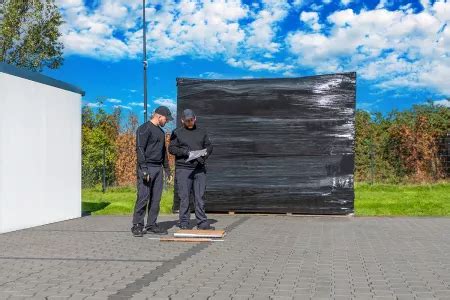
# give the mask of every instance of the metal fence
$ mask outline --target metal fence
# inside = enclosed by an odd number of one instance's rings
[[[90,148],[88,153],[82,153],[83,156],[82,161],[82,188],[95,188],[93,187],[101,188],[104,193],[110,187],[124,186],[124,184],[119,184],[119,182],[123,182],[125,180],[119,180],[118,176],[123,176],[123,174],[117,174],[117,160],[111,160],[110,155],[117,158],[118,149],[114,148],[114,146],[109,146],[103,145],[94,148]],[[136,182],[136,169],[134,163],[132,168],[127,170],[127,174],[125,174],[127,178],[132,178],[132,180],[128,180],[126,186],[135,186]],[[164,188],[171,188],[174,183],[174,176],[171,176],[172,180],[170,181],[164,180]],[[175,161],[174,157],[168,154],[170,168],[173,174]],[[170,135],[166,134],[166,146],[170,141]],[[132,150],[126,153],[135,152],[134,145]],[[134,157],[131,161],[135,161]]]
[[[439,156],[440,160],[442,163],[443,169],[445,173],[447,178],[449,178],[450,176],[450,131],[449,133],[439,141]]]
[[[83,154],[82,177],[82,188],[91,188],[95,187],[100,188],[105,191],[110,187],[114,187],[118,186],[115,166],[115,162],[108,159],[108,154],[117,150],[111,147],[103,146],[91,149],[89,155]],[[356,159],[355,170],[365,168],[365,175],[363,179],[357,177],[355,181],[363,181],[373,183],[386,182],[385,178],[392,176],[393,171],[386,167],[387,165],[383,165],[384,160],[379,158],[382,154],[380,149],[380,145],[373,141],[369,141],[369,150],[366,154],[366,161],[365,166],[359,166]],[[439,139],[439,159],[446,179],[450,178],[450,132],[444,138]],[[169,155],[169,163],[173,173],[174,167],[174,157]],[[171,188],[175,182],[165,182],[165,188]],[[136,182],[130,182],[130,185],[134,186]],[[135,178],[135,172],[133,171],[132,177]],[[169,139],[168,135],[166,142],[168,145]]]

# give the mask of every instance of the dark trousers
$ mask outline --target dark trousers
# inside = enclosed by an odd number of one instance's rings
[[[197,226],[207,222],[207,218],[204,207],[204,195],[206,187],[206,172],[204,168],[190,169],[176,168],[176,181],[178,193],[180,199],[179,218],[180,225],[188,225],[190,219],[189,200],[191,191],[193,191],[194,197],[195,214],[197,221]]]
[[[137,177],[137,198],[134,210],[133,219],[133,224],[143,226],[146,210],[147,212],[147,226],[154,226],[156,223],[160,208],[160,203],[163,187],[163,171],[161,166],[148,165],[147,167],[151,178],[151,183],[144,182],[142,170],[138,166]]]

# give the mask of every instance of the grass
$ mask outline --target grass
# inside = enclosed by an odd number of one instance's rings
[[[373,185],[358,183],[355,186],[355,214],[358,216],[450,216],[450,183],[443,183],[424,185],[393,185],[377,184]],[[136,198],[136,189],[133,187],[121,187],[109,188],[106,193],[102,193],[101,188],[82,189],[82,204],[83,212],[95,215],[131,215]],[[163,193],[160,212],[163,214],[171,213],[173,197],[173,189],[167,189]]]
[[[450,216],[450,183],[436,183],[438,184],[416,185],[389,185],[377,184],[373,185],[365,184],[355,184],[355,214],[359,216]]]
[[[136,188],[132,187],[118,187],[108,188],[106,192],[102,193],[101,187],[82,189],[82,211],[85,213],[95,215],[131,215],[133,211],[136,198]],[[163,191],[160,207],[160,213],[165,214],[171,213],[173,200],[173,189],[168,189]]]

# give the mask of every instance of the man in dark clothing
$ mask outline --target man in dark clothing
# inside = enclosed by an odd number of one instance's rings
[[[156,223],[160,207],[160,203],[163,187],[163,172],[162,167],[164,167],[166,177],[170,176],[170,173],[165,142],[165,133],[161,128],[168,122],[173,120],[170,110],[166,106],[161,106],[157,108],[152,116],[151,120],[139,126],[136,133],[137,171],[137,198],[134,210],[133,219],[133,226],[131,230],[134,236],[142,237],[144,233],[167,234],[166,230],[159,227]],[[147,209],[147,224],[144,229],[144,220]]]
[[[190,217],[189,204],[189,198],[191,190],[193,190],[194,197],[195,213],[197,221],[197,229],[213,229],[208,222],[204,207],[204,196],[206,185],[206,173],[205,162],[208,157],[212,153],[213,147],[206,131],[196,126],[196,116],[192,110],[187,109],[182,112],[182,127],[176,129],[172,134],[169,148],[169,152],[175,156],[176,160],[176,183],[180,200],[179,219],[179,225],[181,229],[187,229],[189,224]],[[189,160],[193,155],[193,151],[206,149],[202,156]]]

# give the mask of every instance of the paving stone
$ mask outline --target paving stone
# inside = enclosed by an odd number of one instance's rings
[[[441,237],[450,235],[450,218],[377,218],[256,216],[244,216],[208,215],[216,221],[216,228],[224,228],[235,223],[222,243],[203,244],[163,243],[146,238],[134,239],[129,231],[130,217],[92,216],[0,235],[0,299],[60,296],[70,296],[74,299],[92,298],[131,299],[168,299],[188,299],[227,299],[231,297],[267,299],[271,297],[306,299],[312,298],[361,299],[377,299],[450,298],[450,245]],[[173,223],[177,216],[160,216],[160,222]],[[172,224],[171,232],[177,229]]]

